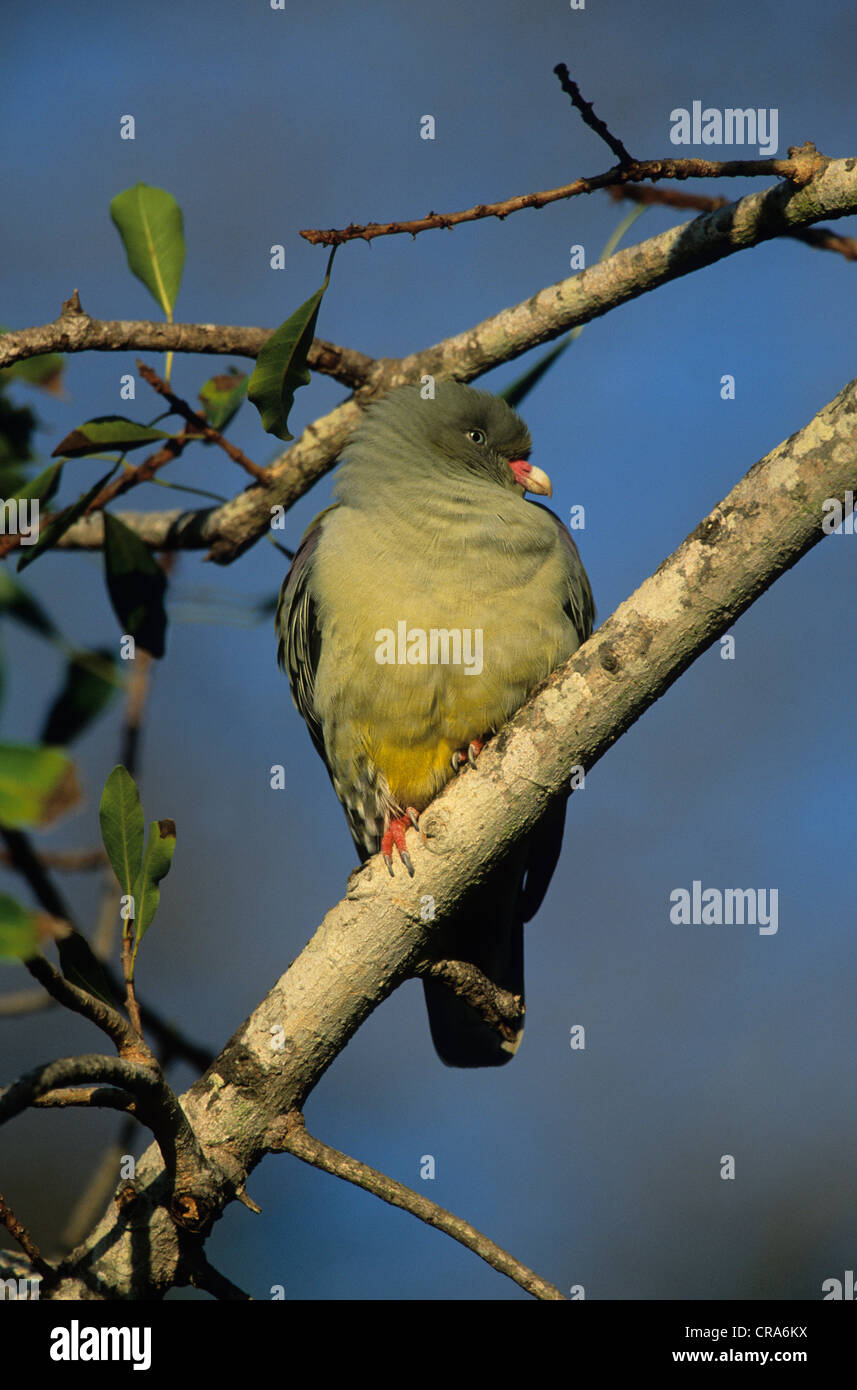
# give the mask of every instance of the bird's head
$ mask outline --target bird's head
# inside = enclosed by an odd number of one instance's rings
[[[424,400],[420,386],[401,386],[368,408],[346,451],[347,486],[364,482],[371,469],[377,482],[379,464],[384,470],[385,484],[411,484],[418,478],[444,482],[452,491],[466,484],[468,478],[491,481],[502,487],[551,496],[551,483],[546,474],[529,463],[531,441],[528,429],[516,412],[501,398],[454,381],[438,381],[432,398]]]

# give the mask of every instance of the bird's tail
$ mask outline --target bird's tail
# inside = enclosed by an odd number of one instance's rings
[[[524,925],[538,910],[557,862],[563,835],[566,801],[559,801],[526,843],[513,852],[478,893],[471,908],[451,928],[440,948],[447,958],[473,965],[497,987],[521,998],[519,1020],[502,1028],[492,1026],[478,1010],[434,978],[423,981],[432,1039],[439,1056],[447,1065],[461,1067],[498,1066],[507,1063],[515,1054],[523,1036],[524,970]]]
[[[520,865],[513,865],[514,879],[504,864],[490,885],[486,885],[473,909],[449,935],[449,946],[443,947],[447,959],[476,967],[493,985],[521,998],[520,1018],[494,1027],[479,1011],[450,989],[433,979],[424,979],[423,983],[432,1039],[436,1050],[445,1064],[458,1067],[500,1066],[512,1059],[523,1036],[524,963],[523,958],[523,922],[518,907],[522,874]]]

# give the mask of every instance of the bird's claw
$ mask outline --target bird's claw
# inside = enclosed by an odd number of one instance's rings
[[[476,768],[476,760],[484,745],[484,741],[478,738],[471,741],[466,750],[457,750],[452,754],[451,761],[454,772],[457,774],[466,761],[471,768]]]
[[[398,850],[399,856],[409,875],[414,877],[414,868],[405,843],[405,831],[411,826],[419,830],[425,840],[425,834],[420,830],[418,812],[412,807],[407,807],[405,814],[391,821],[384,832],[381,844],[381,853],[389,873],[394,877],[392,853],[394,847]]]

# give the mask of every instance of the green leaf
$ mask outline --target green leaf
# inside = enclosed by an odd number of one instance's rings
[[[73,652],[68,659],[63,685],[54,700],[47,715],[40,737],[42,744],[67,745],[95,720],[117,693],[119,686],[112,654],[107,650],[89,651]]]
[[[173,438],[168,432],[140,424],[121,416],[94,417],[75,429],[64,438],[52,452],[52,457],[81,457],[111,450],[117,450],[124,453],[151,443]]]
[[[63,468],[63,461],[56,464],[51,465],[36,476],[28,480],[19,486],[13,495],[19,499],[38,499],[41,505],[47,504],[53,497],[58,489]]]
[[[133,779],[123,765],[117,765],[108,777],[101,799],[99,814],[103,842],[123,895],[131,895],[142,864],[144,834],[144,820],[138,790]]]
[[[137,946],[153,919],[159,904],[159,884],[170,869],[176,843],[176,828],[173,819],[151,821],[144,860],[135,885],[134,894],[136,913],[135,922],[136,942]]]
[[[36,544],[27,548],[27,552],[22,554],[17,566],[19,574],[40,555],[51,548],[85,511],[90,503],[113,476],[119,465],[117,463],[85,493],[67,508],[63,509],[57,516],[42,532]]]
[[[26,959],[36,954],[39,948],[39,939],[36,925],[37,917],[35,913],[19,904],[15,899],[5,894],[0,894],[0,958]]]
[[[58,631],[45,611],[35,599],[4,570],[0,570],[0,616],[8,615],[33,631],[47,638],[54,638],[58,636]]]
[[[104,513],[104,556],[107,586],[111,602],[123,632],[132,635],[137,643],[154,657],[159,658],[164,655],[167,618],[163,601],[167,581],[164,573],[143,541],[127,526],[109,513]]]
[[[80,798],[73,763],[61,749],[1,743],[0,748],[0,824],[12,829],[26,829],[47,825]]]
[[[293,404],[295,390],[310,383],[311,373],[307,365],[307,356],[313,340],[320,304],[330,279],[334,250],[328,262],[327,274],[321,287],[278,328],[261,349],[248,385],[248,398],[258,409],[264,430],[285,441],[294,437],[288,430],[288,417]]]
[[[226,373],[219,374],[211,378],[204,384],[199,393],[199,398],[203,405],[203,412],[208,422],[213,428],[222,431],[234,416],[246,397],[249,376],[233,367]]]
[[[181,280],[185,256],[182,211],[172,195],[162,189],[139,183],[114,197],[110,205],[110,214],[124,245],[130,269],[149,290],[170,322]]]

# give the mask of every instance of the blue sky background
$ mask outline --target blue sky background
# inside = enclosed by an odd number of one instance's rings
[[[734,662],[709,650],[596,768],[570,805],[564,852],[548,898],[527,936],[528,1030],[515,1062],[498,1072],[446,1070],[432,1051],[419,986],[411,981],[374,1014],[323,1079],[306,1108],[311,1131],[453,1209],[563,1289],[583,1283],[588,1298],[819,1298],[822,1281],[855,1265],[855,894],[854,591],[857,535],[826,539],[738,621]],[[638,157],[733,152],[671,147],[669,112],[680,105],[777,107],[781,154],[810,138],[829,156],[854,155],[854,16],[837,3],[589,4],[583,12],[553,3],[315,4],[272,11],[267,3],[116,6],[47,3],[5,14],[1,121],[6,209],[0,234],[0,321],[12,328],[50,321],[75,286],[88,313],[103,318],[156,318],[148,293],[130,274],[107,206],[138,179],[171,190],[183,206],[188,257],[175,315],[180,321],[277,325],[321,283],[326,258],[297,229],[417,216],[559,185],[613,162],[561,93],[551,68],[564,60],[597,111]],[[761,246],[651,293],[594,322],[522,406],[561,518],[582,502],[588,523],[578,539],[603,621],[763,454],[804,424],[854,376],[855,265],[789,240]],[[283,558],[264,541],[226,570],[183,556],[171,582],[168,653],[153,682],[140,780],[146,813],[177,820],[177,857],[137,969],[141,993],[195,1037],[218,1049],[297,954],[343,888],[355,857],[343,816],[277,667],[271,624],[221,621],[221,607],[272,596],[283,578]],[[374,355],[401,356],[458,332],[568,274],[568,246],[581,242],[591,264],[623,213],[603,193],[506,219],[342,248],[319,322],[319,334]],[[365,1194],[285,1158],[268,1158],[249,1181],[261,1218],[234,1204],[210,1239],[210,1259],[258,1298],[280,1283],[293,1299],[518,1299],[526,1295],[460,1247]],[[2,1135],[2,1191],[47,1250],[117,1122],[103,1114],[28,1115]],[[81,645],[119,641],[97,557],[65,554],[41,559],[25,577],[66,633]],[[81,420],[120,410],[119,381],[138,353],[71,356],[64,401],[14,388],[41,416],[44,456]],[[671,925],[668,894],[692,883],[779,889],[779,931]],[[0,738],[34,739],[60,670],[53,650],[9,630]],[[90,1026],[57,1011],[1,1023],[4,1080],[48,1058],[100,1048]],[[99,793],[118,751],[118,708],[77,747],[86,799],[79,813],[39,841],[49,847],[95,844]],[[233,494],[245,481],[219,451],[198,449],[173,468],[173,479]],[[302,428],[345,396],[335,383],[318,377],[298,396],[291,428]],[[233,359],[176,358],[173,383],[188,398]],[[330,497],[330,475],[290,512],[284,541],[291,546]],[[246,406],[231,436],[263,464],[277,451]],[[64,501],[97,478],[99,462],[67,465]],[[639,241],[683,218],[652,209],[632,229]],[[68,883],[82,921],[92,920],[94,884]],[[132,498],[141,509],[176,505],[177,496],[148,488]],[[528,357],[479,381],[499,391],[520,372]],[[737,197],[766,183],[743,180],[700,188]],[[267,769],[284,763],[287,789],[271,792]],[[286,270],[269,269],[268,247],[286,245]],[[437,1180],[420,1183],[420,1157],[435,1155]],[[135,418],[158,413],[140,382]],[[120,116],[135,115],[136,141],[119,140]],[[587,1050],[570,1051],[569,1028],[584,1024]],[[418,138],[423,113],[436,116],[436,141]],[[720,1155],[735,1155],[736,1181],[720,1180]],[[722,374],[735,375],[736,400],[720,400]],[[4,965],[0,986],[18,988],[24,974]]]

